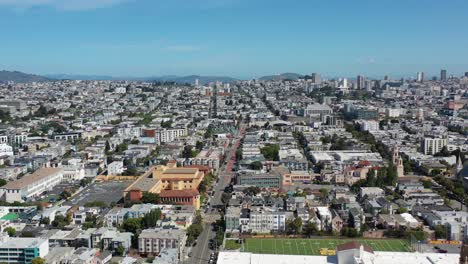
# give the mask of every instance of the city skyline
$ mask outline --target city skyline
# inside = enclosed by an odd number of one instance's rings
[[[351,77],[359,74],[374,78],[388,75],[394,78],[417,76],[417,72],[424,72],[427,79],[440,75],[441,68],[447,70],[447,77],[463,75],[468,69],[468,54],[463,50],[468,44],[468,38],[462,34],[468,19],[462,14],[468,3],[459,0],[444,4],[444,13],[436,1],[426,1],[424,5],[417,1],[387,1],[376,3],[372,1],[355,1],[348,3],[337,1],[298,1],[294,6],[283,1],[268,1],[258,0],[253,3],[242,0],[204,1],[136,1],[126,0],[80,1],[54,0],[40,1],[32,0],[20,1],[0,0],[0,20],[5,38],[0,45],[0,69],[15,70],[42,75],[54,74],[108,75],[122,77],[134,77],[176,75],[204,75],[229,76],[240,79],[248,79],[287,72],[306,74],[317,72],[326,77]]]

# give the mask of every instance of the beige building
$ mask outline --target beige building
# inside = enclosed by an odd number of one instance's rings
[[[26,175],[20,179],[10,182],[6,185],[0,188],[0,196],[7,202],[22,202],[32,197],[39,196],[45,191],[50,190],[55,186],[59,184],[63,179],[63,168],[41,168],[31,174]]]

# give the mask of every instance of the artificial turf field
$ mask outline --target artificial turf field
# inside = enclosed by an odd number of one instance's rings
[[[247,252],[263,254],[275,254],[298,255],[320,255],[320,248],[336,249],[336,246],[342,244],[353,241],[356,241],[369,246],[376,251],[389,251],[410,252],[409,244],[406,240],[392,239],[292,239],[270,238],[247,238],[243,246],[243,251]]]

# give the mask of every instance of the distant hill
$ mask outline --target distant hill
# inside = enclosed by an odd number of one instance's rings
[[[191,83],[191,84],[195,83],[195,80],[198,79],[200,84],[207,84],[211,82],[221,81],[226,83],[236,81],[237,79],[231,77],[225,76],[204,76],[194,75],[190,75],[188,76],[168,76],[156,77],[151,80],[162,81],[173,81],[177,83]]]
[[[300,79],[298,78],[303,77],[303,75],[295,73],[281,73],[283,74],[276,75],[272,75],[260,77],[259,80],[267,81],[270,80],[282,80],[286,79],[295,80]]]
[[[49,81],[50,79],[43,76],[36,75],[32,74],[29,74],[17,71],[6,71],[2,70],[1,72],[0,70],[0,83],[3,82],[12,82],[22,83],[35,82],[40,82]]]
[[[223,76],[205,76],[195,75],[183,76],[171,75],[163,76],[141,77],[118,77],[102,75],[83,75],[61,74],[54,74],[46,76],[54,79],[65,80],[122,80],[145,81],[158,81],[165,82],[188,83],[194,84],[196,79],[198,79],[200,84],[205,84],[218,81],[225,82],[231,82],[237,80],[231,77]]]
[[[66,74],[49,74],[45,75],[45,76],[52,79],[63,80],[123,80],[126,78],[120,78],[111,76],[103,75],[84,75]]]

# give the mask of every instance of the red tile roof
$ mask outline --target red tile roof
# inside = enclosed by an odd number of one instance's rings
[[[207,166],[199,165],[187,165],[189,166],[184,166],[181,168],[196,168],[200,170],[201,171],[208,171],[211,169]]]
[[[160,194],[160,197],[191,197],[198,196],[199,194],[198,190],[188,189],[186,190],[162,190]]]

